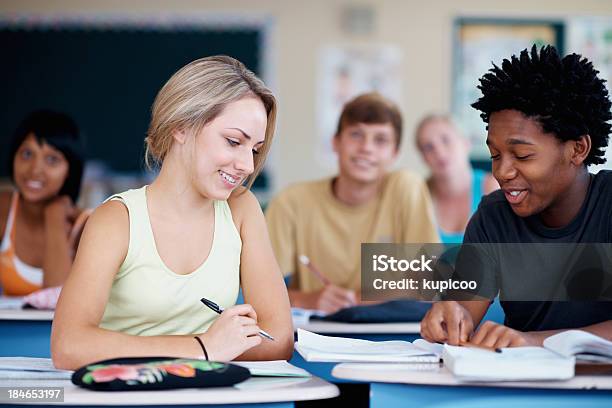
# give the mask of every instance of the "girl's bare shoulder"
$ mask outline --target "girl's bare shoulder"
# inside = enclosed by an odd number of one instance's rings
[[[244,188],[240,188],[235,190],[228,199],[228,204],[231,210],[234,221],[239,230],[242,225],[244,220],[250,217],[263,217],[262,209],[256,196],[249,190]]]

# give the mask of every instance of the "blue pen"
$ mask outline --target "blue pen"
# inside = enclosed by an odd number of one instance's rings
[[[216,313],[220,314],[225,310],[220,306],[218,305],[214,302],[205,298],[201,298],[201,302]],[[274,337],[269,334],[263,330],[259,330],[258,334],[261,336],[266,338],[270,340],[275,340]]]

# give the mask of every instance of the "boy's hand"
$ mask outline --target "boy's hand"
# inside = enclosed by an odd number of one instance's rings
[[[531,334],[515,330],[503,325],[489,321],[485,321],[478,329],[469,342],[473,344],[495,348],[526,346],[540,346],[543,344],[536,337]]]
[[[452,345],[458,345],[462,343],[467,342],[474,328],[473,318],[467,309],[457,302],[453,301],[441,301],[433,304],[421,322],[421,336],[427,340],[433,342],[445,342]]]

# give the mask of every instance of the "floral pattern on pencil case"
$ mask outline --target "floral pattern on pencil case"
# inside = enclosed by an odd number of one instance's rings
[[[208,371],[222,368],[225,364],[216,362],[185,360],[176,359],[174,360],[158,361],[149,363],[128,365],[114,364],[100,364],[88,366],[89,373],[85,374],[82,381],[86,384],[110,382],[117,379],[125,381],[129,385],[163,382],[166,375],[170,374],[181,377],[195,377],[197,370]]]

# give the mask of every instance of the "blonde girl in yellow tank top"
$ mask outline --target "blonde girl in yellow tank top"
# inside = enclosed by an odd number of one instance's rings
[[[58,368],[74,369],[97,360],[119,357],[165,355],[227,361],[235,359],[259,360],[291,358],[293,333],[287,292],[270,244],[263,215],[255,197],[248,189],[261,169],[272,142],[276,113],[276,99],[259,79],[241,63],[229,57],[217,56],[196,60],[177,71],[158,93],[152,108],[152,117],[146,140],[147,157],[159,164],[159,174],[150,185],[118,194],[96,209],[85,228],[71,274],[63,289],[53,323],[51,350],[54,363]],[[217,302],[226,309],[220,316],[200,304],[201,296]],[[234,306],[239,286],[243,289],[245,304]],[[261,328],[276,338],[272,341],[256,335]]]

